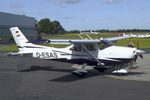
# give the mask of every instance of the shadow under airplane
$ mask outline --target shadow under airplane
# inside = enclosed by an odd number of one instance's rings
[[[60,77],[50,80],[48,81],[63,82],[70,82],[79,80],[88,78],[93,77],[100,75],[104,76],[105,75],[115,75],[121,77],[121,76],[132,75],[136,75],[147,74],[143,72],[128,72],[128,74],[123,74],[125,75],[121,74],[123,75],[119,74],[113,74],[109,71],[104,72],[102,73],[96,70],[90,70],[88,74],[84,76],[77,76],[71,73],[71,72],[75,70],[73,69],[65,69],[67,68],[59,69],[61,68],[57,69],[59,68],[54,68],[54,66],[41,66],[43,67],[39,66],[34,66],[34,65],[32,66],[28,69],[24,69],[17,72],[27,72],[39,70],[53,71],[58,72],[65,72],[70,73],[64,76]]]
[[[62,69],[62,68],[57,69],[59,68],[54,68],[54,66],[41,66],[43,67],[39,66],[31,66],[31,67],[27,69],[20,70],[17,72],[27,72],[41,70],[51,71],[60,72],[65,72],[70,73],[66,75],[55,79],[49,80],[49,81],[64,82],[69,82],[83,79],[96,76],[100,75],[104,75],[104,74],[99,72],[95,70],[88,71],[90,72],[86,75],[84,76],[77,76],[71,73],[72,72],[75,70],[70,68],[71,69],[67,68],[69,69],[65,68]]]
[[[27,72],[41,70],[52,71],[65,72],[70,72],[74,70],[72,69],[56,69],[52,68],[55,66],[41,66],[43,67],[39,66],[33,66],[35,65],[32,66],[28,69],[19,70],[18,72]]]

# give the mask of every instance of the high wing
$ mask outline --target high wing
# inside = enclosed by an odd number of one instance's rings
[[[101,39],[101,42],[108,46],[110,46],[114,44],[111,42],[115,42],[119,40],[124,39],[131,38],[131,36],[121,36],[117,37],[107,38]]]
[[[50,40],[43,39],[39,39],[37,40],[31,41],[31,43],[43,44],[44,43],[57,44],[70,44],[83,43],[99,43],[102,41],[100,39],[88,40],[74,39],[68,39],[70,40],[66,39],[48,39]]]
[[[49,43],[52,44],[70,44],[83,43],[100,43],[102,41],[100,39],[88,40],[80,40],[82,39],[78,40],[70,40],[72,39],[68,40],[62,39],[63,40],[55,39],[49,39]]]
[[[130,38],[133,36],[119,36],[121,37],[115,37],[109,38],[105,38],[103,39],[111,42],[114,42],[118,40]]]
[[[46,41],[46,43],[55,44],[70,44],[83,43],[81,44],[88,43],[94,43],[107,42],[114,42],[118,40],[124,39],[131,38],[131,36],[122,36],[118,37],[106,38],[94,39],[87,40],[87,39],[84,40],[80,39],[75,39],[77,40],[73,39],[68,39],[70,40],[64,39],[50,39]]]

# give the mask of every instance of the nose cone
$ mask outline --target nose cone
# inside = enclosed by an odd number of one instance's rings
[[[131,48],[132,50],[131,54],[130,52],[131,58],[135,58],[136,56],[141,55],[145,53],[145,51],[134,48]],[[133,52],[133,53],[132,54],[132,52]]]

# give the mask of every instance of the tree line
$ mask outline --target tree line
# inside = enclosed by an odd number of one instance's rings
[[[60,23],[60,22],[56,20],[52,21],[48,18],[43,18],[45,19],[41,19],[38,23],[37,21],[37,25],[38,33],[53,34],[68,33],[75,33],[86,32],[90,32],[91,30],[81,30],[83,31],[78,30],[74,30],[66,31]],[[118,32],[150,32],[150,29],[122,29],[114,30],[104,29],[100,29],[98,30],[92,30],[94,32],[104,33],[107,32],[113,32],[111,33],[115,32],[113,33]]]
[[[81,30],[76,30],[66,31],[69,33],[76,33],[85,32],[89,32],[93,31],[94,32],[105,33],[109,32],[107,33],[115,33],[120,32],[118,33],[123,32],[150,32],[150,29],[124,29],[112,30],[106,29],[103,29],[99,30],[85,30],[79,31]]]

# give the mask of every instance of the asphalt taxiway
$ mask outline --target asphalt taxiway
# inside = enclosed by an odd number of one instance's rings
[[[132,80],[141,81],[145,81],[150,82],[150,54],[144,54],[144,58],[142,59],[138,58],[136,64],[134,64],[132,69],[130,69],[126,68],[127,71],[128,69],[128,74],[126,76],[122,76],[108,75],[107,76],[118,79],[127,80]]]
[[[131,81],[125,79],[123,80],[109,76],[104,73],[100,73],[97,71],[90,71],[88,75],[82,78],[77,77],[69,73],[75,69],[69,66],[73,66],[71,64],[61,63],[59,62],[49,61],[34,59],[30,57],[4,56],[3,52],[0,57],[0,100],[85,100],[139,100],[149,100],[150,98],[150,82],[140,81]],[[140,73],[140,69],[138,72],[136,70],[136,73],[132,72],[127,76],[131,76],[133,77]],[[150,56],[146,55],[146,57],[147,61],[145,62],[140,63],[139,65],[143,63],[143,67],[145,63],[146,65],[144,66],[149,66],[149,62],[147,58],[148,57]],[[143,75],[142,71],[140,75]]]

